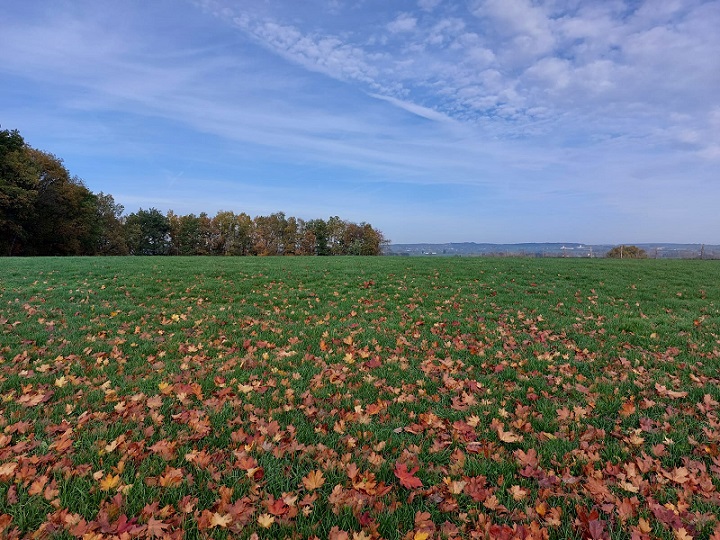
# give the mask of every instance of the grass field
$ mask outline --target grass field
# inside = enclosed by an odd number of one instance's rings
[[[0,538],[330,538],[335,540],[377,538],[720,538],[720,264],[708,261],[630,261],[559,259],[390,258],[172,258],[0,259]]]

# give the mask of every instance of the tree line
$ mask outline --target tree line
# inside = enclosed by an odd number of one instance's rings
[[[11,256],[54,255],[366,255],[380,255],[388,242],[381,232],[367,223],[353,223],[334,216],[327,219],[303,220],[280,212],[252,218],[247,214],[221,210],[212,218],[207,213],[178,215],[171,210],[164,214],[155,208],[143,209],[125,216],[123,205],[117,204],[111,194],[92,193],[78,176],[71,176],[61,160],[52,154],[29,147],[17,130],[0,130],[0,254]]]

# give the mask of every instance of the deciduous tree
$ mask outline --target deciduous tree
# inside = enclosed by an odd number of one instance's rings
[[[125,225],[126,233],[126,240],[131,254],[138,255],[168,255],[170,248],[170,223],[167,217],[154,207],[148,210],[141,209],[127,217]]]

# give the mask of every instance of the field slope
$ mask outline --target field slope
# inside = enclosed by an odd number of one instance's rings
[[[626,261],[555,259],[417,259],[389,258],[152,258],[0,259],[0,538],[330,538],[334,540],[378,538],[720,538],[720,336],[720,264],[706,261]]]

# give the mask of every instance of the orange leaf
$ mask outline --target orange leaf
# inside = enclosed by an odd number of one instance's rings
[[[628,400],[623,403],[619,411],[620,417],[626,418],[632,415],[636,411],[636,407],[632,400]]]
[[[423,487],[421,480],[414,475],[420,468],[416,467],[409,471],[405,463],[396,462],[394,472],[395,475],[403,486],[409,489]]]
[[[325,483],[325,479],[321,471],[317,470],[315,471],[311,471],[307,476],[302,479],[303,484],[307,490],[312,491],[321,487]]]
[[[276,516],[281,516],[289,512],[289,506],[285,504],[284,500],[280,498],[272,501],[268,506],[268,511],[272,514]]]
[[[100,482],[100,487],[102,491],[109,491],[117,487],[120,483],[120,475],[106,475]]]
[[[177,487],[182,483],[183,479],[183,473],[182,469],[167,467],[163,475],[159,479],[159,484],[163,487]]]

